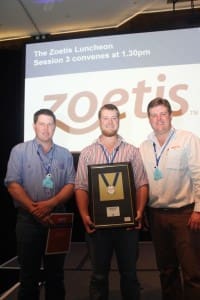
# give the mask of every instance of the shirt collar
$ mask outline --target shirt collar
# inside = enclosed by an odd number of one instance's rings
[[[119,135],[117,135],[117,142],[115,146],[115,148],[119,147],[121,143],[124,143],[125,142],[123,138]],[[101,142],[100,138],[102,137],[100,135],[96,141],[97,144],[101,144],[104,148],[104,146]]]
[[[154,132],[151,132],[148,136],[147,138],[149,138],[147,139],[155,143],[158,143],[158,141],[156,137]],[[168,135],[169,137],[174,131],[175,133],[175,129],[176,128],[172,127],[169,132]]]
[[[41,153],[42,149],[42,146],[37,139],[36,137],[33,141],[36,148],[36,151],[40,151]],[[49,154],[55,147],[55,145],[52,141],[52,145],[48,152]]]

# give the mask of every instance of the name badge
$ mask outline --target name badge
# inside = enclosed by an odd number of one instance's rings
[[[154,180],[161,180],[159,179],[163,178],[162,173],[159,169],[159,168],[156,167],[154,171]]]
[[[46,188],[53,189],[54,185],[51,174],[47,174],[45,178],[43,179],[42,186]]]

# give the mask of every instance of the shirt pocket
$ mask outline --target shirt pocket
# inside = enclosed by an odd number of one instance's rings
[[[180,170],[185,169],[187,165],[187,161],[186,156],[184,149],[177,147],[175,148],[169,148],[167,153],[166,168],[169,169]]]

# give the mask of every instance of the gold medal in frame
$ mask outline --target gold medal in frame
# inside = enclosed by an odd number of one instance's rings
[[[124,162],[121,163],[89,165],[88,168],[89,192],[90,204],[90,214],[96,228],[113,227],[124,227],[133,226],[137,223],[135,222],[136,210],[136,196],[135,189],[132,166],[130,162]]]

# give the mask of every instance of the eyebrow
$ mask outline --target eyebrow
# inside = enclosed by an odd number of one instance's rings
[[[155,115],[165,114],[169,114],[169,112],[168,111],[164,111],[162,112],[158,112],[160,113],[154,112],[155,113],[149,112],[150,117],[152,114],[152,116]]]
[[[118,118],[118,115],[113,115],[115,116],[101,116],[101,118]]]

